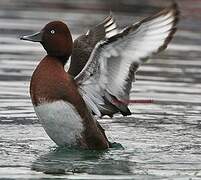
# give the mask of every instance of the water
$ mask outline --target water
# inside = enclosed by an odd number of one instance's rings
[[[62,0],[55,3],[49,1],[46,11],[42,11],[42,7],[36,2],[31,4],[25,9],[25,1],[14,2],[2,1],[0,9],[0,87],[0,178],[5,179],[102,179],[194,179],[201,179],[201,121],[200,117],[201,107],[201,85],[200,81],[201,75],[200,47],[201,43],[200,26],[200,16],[197,12],[201,12],[200,3],[194,4],[187,1],[179,1],[182,9],[182,19],[179,25],[179,29],[174,40],[166,51],[154,57],[146,64],[141,67],[137,75],[137,79],[132,92],[132,99],[151,99],[155,102],[151,104],[139,104],[131,105],[130,108],[133,113],[130,117],[122,117],[118,114],[114,119],[106,118],[100,119],[101,125],[106,129],[106,133],[111,141],[116,142],[122,145],[116,144],[114,148],[104,151],[91,151],[72,149],[60,149],[48,137],[39,123],[33,110],[29,95],[29,83],[32,72],[45,53],[39,44],[20,41],[19,36],[37,31],[50,20],[59,19],[66,21],[75,37],[86,31],[88,27],[100,21],[106,14],[101,11],[96,12],[96,16],[89,12],[93,11],[66,9],[61,7]],[[129,13],[116,12],[117,20],[123,25],[152,13],[142,10],[135,14]],[[146,6],[149,11],[154,9],[150,6]]]

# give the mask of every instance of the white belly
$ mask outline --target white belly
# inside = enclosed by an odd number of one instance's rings
[[[38,106],[34,107],[35,111],[45,130],[51,139],[58,145],[63,146],[68,145],[66,146],[71,146],[76,145],[77,141],[76,140],[81,138],[81,132],[82,134],[84,128],[82,122],[82,120],[80,116],[74,107],[69,103],[62,101],[55,101],[57,102],[43,104]]]

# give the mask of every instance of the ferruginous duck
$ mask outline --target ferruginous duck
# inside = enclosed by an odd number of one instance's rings
[[[159,52],[165,49],[175,33],[178,16],[178,6],[174,4],[155,15],[151,17],[146,18],[139,22],[131,25],[120,31],[117,30],[117,26],[111,14],[104,21],[93,28],[73,42],[70,31],[65,23],[58,21],[54,21],[49,23],[39,32],[32,35],[24,36],[20,39],[41,43],[48,54],[42,59],[32,75],[30,86],[30,92],[33,105],[36,113],[42,125],[49,136],[58,146],[74,146],[89,149],[108,149],[111,145],[106,136],[104,130],[95,118],[94,113],[98,116],[107,115],[112,115],[120,111],[124,116],[131,114],[128,108],[128,103],[130,91],[135,74],[140,64],[144,63],[151,55]],[[68,72],[65,71],[64,67],[71,55],[71,64]]]

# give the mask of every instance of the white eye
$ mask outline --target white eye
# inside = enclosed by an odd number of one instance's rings
[[[53,34],[55,33],[55,30],[51,30],[50,33]]]

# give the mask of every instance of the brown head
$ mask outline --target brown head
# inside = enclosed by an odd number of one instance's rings
[[[45,50],[46,50],[48,55],[52,56],[57,57],[60,59],[67,60],[71,54],[72,53],[73,43],[71,34],[66,24],[60,21],[53,21],[49,23],[39,32],[31,35],[21,37],[22,40],[26,40],[36,42],[40,42],[43,46]]]

